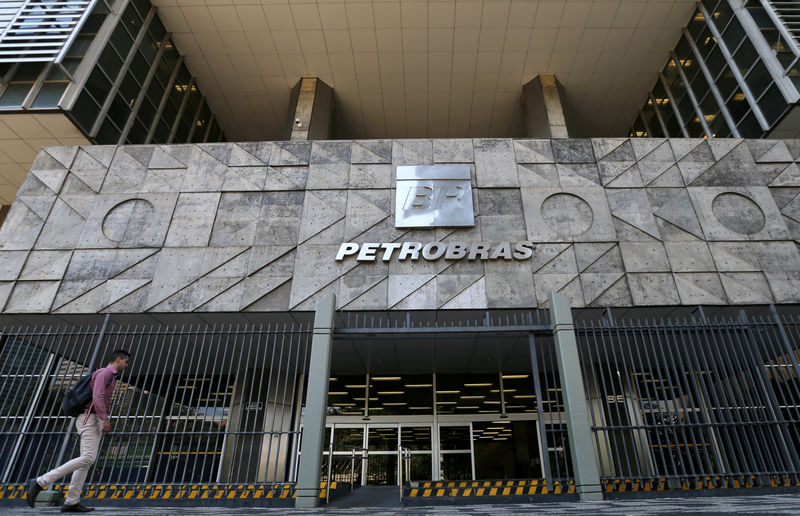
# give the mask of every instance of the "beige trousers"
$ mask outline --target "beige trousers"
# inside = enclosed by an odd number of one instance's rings
[[[96,459],[102,434],[102,423],[95,414],[89,414],[88,419],[84,413],[76,418],[76,428],[80,438],[80,456],[69,461],[37,478],[38,484],[44,488],[68,474],[73,473],[64,505],[72,505],[78,503],[89,469]]]

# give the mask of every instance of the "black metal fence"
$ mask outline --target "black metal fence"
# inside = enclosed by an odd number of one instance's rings
[[[58,412],[63,393],[83,375],[105,365],[109,351],[121,348],[132,353],[131,366],[119,376],[112,404],[112,430],[103,439],[96,465],[91,471],[87,483],[141,484],[146,483],[175,484],[197,483],[280,482],[291,481],[292,461],[299,446],[301,403],[309,355],[311,328],[301,325],[238,325],[91,326],[3,328],[0,348],[0,484],[19,483],[44,472],[78,454],[76,433],[67,431],[73,420]]]
[[[700,313],[695,317],[679,320],[637,320],[588,322],[576,328],[596,447],[600,459],[601,475],[604,479],[666,478],[675,480],[706,476],[756,477],[758,483],[768,486],[777,475],[796,483],[800,474],[800,389],[798,359],[800,321],[790,316],[780,316],[774,309],[768,317],[748,317],[741,313],[738,317],[707,319]]]

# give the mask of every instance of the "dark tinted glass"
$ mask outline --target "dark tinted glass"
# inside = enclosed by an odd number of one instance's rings
[[[102,125],[95,139],[98,144],[117,144],[121,133],[118,128],[107,118]]]
[[[142,25],[142,18],[130,3],[123,13],[120,19],[120,23],[124,24],[131,36],[135,37],[138,33]]]
[[[763,62],[759,61],[753,68],[746,78],[746,82],[752,93],[755,98],[759,98],[772,82],[772,78]]]
[[[689,96],[688,95],[678,104],[678,109],[680,113],[683,120],[691,120],[696,114],[695,110],[692,104]]]
[[[716,10],[713,14],[713,22],[719,31],[722,32],[727,26],[734,15],[733,10],[732,10],[728,1],[720,1],[717,6]]]
[[[130,72],[125,75],[125,77],[119,86],[119,92],[126,104],[132,106],[140,91],[140,88],[138,84],[133,78]]]
[[[682,36],[675,50],[675,53],[680,60],[682,61],[689,58],[690,56],[693,57],[690,46],[684,35]]]
[[[161,42],[166,33],[165,29],[163,25],[158,17],[154,17],[150,23],[148,30],[152,38],[157,42]]]
[[[718,79],[716,83],[718,89],[723,100],[726,101],[738,86],[738,82],[735,77],[730,67],[726,66],[723,72]]]
[[[706,28],[706,24],[705,19],[702,13],[698,10],[697,10],[688,24],[687,28],[694,39],[697,43],[699,41],[702,31]]]
[[[760,138],[764,132],[761,128],[754,114],[751,112],[737,127],[742,138]]]
[[[714,121],[709,124],[711,132],[713,137],[718,137],[723,138],[730,137],[731,132],[723,116],[718,116]]]
[[[94,98],[97,101],[102,104],[105,100],[111,87],[111,83],[109,80],[97,66],[93,72],[89,75],[85,87]]]
[[[772,85],[758,102],[760,108],[769,125],[771,126],[776,123],[787,109],[788,105],[785,99],[776,85]]]
[[[759,57],[757,52],[750,41],[746,40],[742,44],[734,56],[734,60],[743,76],[747,75],[749,71],[755,64]]]
[[[127,138],[128,143],[135,144],[143,144],[146,138],[148,131],[144,124],[137,120],[132,125],[129,131]]]
[[[686,128],[690,138],[697,138],[704,137],[705,133],[703,128],[698,117],[694,117],[693,119],[689,121]]]
[[[44,63],[21,63],[13,75],[12,80],[16,82],[35,81],[44,69]]]
[[[116,95],[109,108],[108,117],[114,121],[118,127],[123,127],[130,113],[130,109],[129,105],[120,95]]]
[[[89,132],[96,118],[100,108],[98,104],[94,101],[88,92],[84,91],[81,95],[79,95],[71,111],[71,115],[84,131]]]
[[[171,128],[167,123],[162,120],[157,126],[153,136],[152,143],[167,143],[169,136]]]
[[[122,59],[120,58],[112,47],[108,46],[101,52],[98,63],[103,69],[109,77],[116,77],[122,65]]]
[[[157,41],[152,38],[152,37],[148,35],[143,38],[139,48],[140,51],[148,64],[153,62],[158,51],[159,46]]]
[[[120,55],[127,55],[128,50],[131,48],[133,41],[132,37],[128,33],[123,24],[119,23],[112,33],[111,38],[111,43]]]
[[[723,39],[728,49],[732,53],[736,51],[738,47],[745,37],[745,32],[740,22],[734,18],[728,26],[723,35]]]
[[[741,90],[737,90],[728,102],[727,107],[730,114],[734,121],[738,123],[744,116],[749,109],[749,107],[744,94]]]
[[[726,64],[725,58],[719,46],[717,44],[714,48],[707,59],[706,64],[712,77],[712,78],[716,79],[722,71]]]

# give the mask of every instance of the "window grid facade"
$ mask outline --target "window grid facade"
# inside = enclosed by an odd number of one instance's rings
[[[760,138],[765,136],[781,119],[791,106],[770,68],[778,62],[783,73],[797,85],[800,75],[795,70],[797,63],[794,42],[788,42],[767,12],[761,2],[746,2],[743,8],[735,8],[739,0],[702,0],[695,12],[630,131],[631,137],[689,137],[693,138],[726,137]],[[773,55],[767,55],[758,49],[762,43],[755,38],[764,38]],[[759,27],[761,33],[747,29],[750,25]]]
[[[192,76],[149,0],[122,0],[110,10],[105,2],[97,2],[60,62],[14,62],[0,63],[0,110],[12,111],[61,108],[94,144],[193,143],[224,141],[224,135]],[[79,79],[74,76],[86,57],[95,61]],[[108,33],[101,37],[107,41],[95,41],[104,26]],[[185,98],[189,107],[178,115]],[[89,56],[98,43],[103,43],[95,55]],[[70,87],[81,89],[76,95],[70,93]]]

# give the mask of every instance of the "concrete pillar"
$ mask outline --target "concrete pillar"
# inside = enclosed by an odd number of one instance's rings
[[[526,136],[530,138],[569,138],[569,126],[567,122],[563,102],[563,88],[554,75],[539,75],[523,86],[522,101],[526,130]]]
[[[293,392],[285,392],[292,387],[294,365],[287,356],[280,362],[273,357],[258,367],[244,367],[237,372],[233,399],[231,403],[227,433],[219,473],[219,481],[232,483],[252,481],[263,482],[285,482],[286,462],[288,458],[289,433],[291,429]]]
[[[296,493],[295,508],[312,508],[318,506],[320,487],[320,469],[327,408],[327,398],[335,308],[335,295],[331,295],[318,303],[316,311],[312,339],[311,356],[309,368],[303,431],[301,446],[301,452]]]
[[[323,140],[332,138],[332,127],[334,104],[333,89],[318,78],[304,77],[299,80],[292,90],[290,100],[288,118],[286,126],[285,139],[290,140]]]
[[[570,307],[568,299],[551,290],[549,295],[550,313],[565,412],[576,490],[579,494],[581,501],[597,501],[603,499],[598,463],[592,438],[585,390]]]

